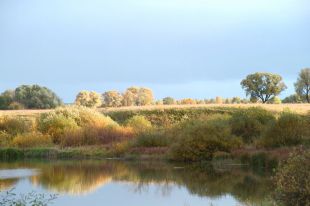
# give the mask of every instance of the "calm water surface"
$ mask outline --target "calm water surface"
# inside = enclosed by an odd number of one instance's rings
[[[0,190],[3,191],[14,187],[16,193],[25,193],[33,191],[40,193],[53,194],[59,195],[52,205],[61,206],[66,206],[70,205],[77,206],[87,205],[96,206],[102,205],[113,206],[202,206],[217,205],[222,206],[234,206],[265,205],[265,200],[271,192],[269,176],[261,172],[258,173],[250,169],[242,167],[225,165],[179,164],[171,164],[160,162],[133,162],[109,160],[110,161],[75,161],[35,162],[37,161],[26,162],[0,163]]]

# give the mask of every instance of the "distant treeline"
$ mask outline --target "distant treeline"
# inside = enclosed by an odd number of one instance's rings
[[[89,107],[110,107],[133,106],[155,105],[194,104],[230,104],[253,103],[270,103],[274,104],[287,103],[310,103],[310,68],[306,68],[301,70],[295,85],[295,93],[287,97],[282,100],[278,97],[287,87],[283,81],[281,76],[277,74],[267,73],[257,73],[251,74],[241,81],[241,86],[245,91],[248,98],[243,98],[238,97],[228,98],[217,97],[213,99],[194,99],[188,98],[177,100],[171,97],[166,97],[159,100],[154,99],[153,91],[151,89],[142,87],[131,87],[122,93],[118,91],[107,91],[102,94],[92,91],[82,91],[78,93],[75,100],[75,104],[77,105]],[[22,85],[13,90],[5,90],[0,96],[0,109],[48,109],[55,108],[62,105],[63,103],[59,97],[48,88],[37,85]]]

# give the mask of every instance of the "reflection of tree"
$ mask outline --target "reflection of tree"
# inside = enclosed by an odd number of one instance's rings
[[[84,194],[94,191],[105,184],[111,181],[111,174],[114,170],[110,165],[93,163],[89,162],[79,162],[75,163],[71,162],[67,163],[62,163],[47,165],[42,165],[41,170],[41,174],[37,176],[31,178],[33,184],[42,186],[47,189],[52,190],[58,193],[64,193],[73,195],[77,195]]]
[[[269,178],[260,175],[256,175],[251,172],[240,168],[234,168],[216,169],[211,165],[196,164],[176,165],[160,162],[135,162],[113,161],[81,161],[77,162],[61,161],[62,162],[37,163],[22,163],[21,165],[30,168],[36,168],[41,171],[37,176],[31,177],[32,183],[44,187],[57,193],[74,194],[78,195],[88,193],[106,184],[112,180],[116,182],[122,182],[133,186],[133,191],[139,193],[147,192],[150,185],[154,185],[159,193],[165,196],[169,195],[174,185],[183,186],[192,194],[214,198],[229,194],[242,202],[249,204],[261,203],[271,192]],[[21,166],[17,164],[16,167]]]
[[[13,187],[18,181],[18,179],[0,179],[0,191],[8,190],[9,189]]]

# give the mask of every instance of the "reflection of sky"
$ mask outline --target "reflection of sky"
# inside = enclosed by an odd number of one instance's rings
[[[180,98],[187,96],[195,98],[213,97],[219,95],[230,97],[243,94],[238,82],[247,74],[256,71],[267,71],[281,74],[290,87],[286,94],[293,93],[293,83],[300,68],[310,67],[310,0],[304,0],[185,0],[76,0],[55,0],[51,1],[31,0],[0,0],[0,91],[22,84],[39,83],[54,89],[66,101],[72,101],[79,90],[86,89],[101,92],[111,89],[123,90],[130,85],[145,85],[153,88],[157,98],[169,95]]]
[[[133,192],[132,187],[135,187],[127,184],[118,183],[112,182],[91,193],[87,195],[75,196],[61,195],[55,200],[53,205],[58,206],[70,206],[68,205],[81,206],[87,205],[96,206],[110,205],[117,206],[131,205],[138,206],[169,206],[173,205],[180,206],[205,206],[211,203],[215,206],[235,206],[239,204],[234,198],[229,195],[223,196],[219,198],[215,199],[211,199],[207,197],[199,197],[195,195],[190,195],[184,187],[172,186],[169,195],[162,195],[159,191],[158,185],[154,184],[149,185],[147,189],[141,192]],[[21,180],[16,186],[17,193],[26,193],[30,191],[35,191],[39,193],[47,192],[40,187],[35,187],[27,180]]]

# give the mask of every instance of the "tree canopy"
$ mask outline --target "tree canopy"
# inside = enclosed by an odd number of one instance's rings
[[[92,91],[84,91],[86,90],[79,92],[77,96],[76,97],[75,104],[80,106],[91,107],[98,107],[102,105],[101,96],[99,93]]]
[[[61,100],[54,92],[49,89],[45,87],[42,87],[38,85],[23,85],[18,87],[14,90],[8,90],[4,92],[0,95],[0,109],[18,109],[22,108],[33,109],[49,109],[54,108],[63,104]]]
[[[300,99],[306,100],[309,104],[310,102],[310,68],[306,68],[300,71],[299,76],[297,80],[297,81],[294,86],[295,86],[295,90],[298,96],[302,98]]]
[[[241,83],[242,87],[246,92],[246,96],[250,96],[251,100],[258,99],[262,101],[262,103],[265,103],[272,98],[279,95],[279,94],[287,88],[283,81],[281,76],[276,74],[268,73],[255,73],[248,75]]]

